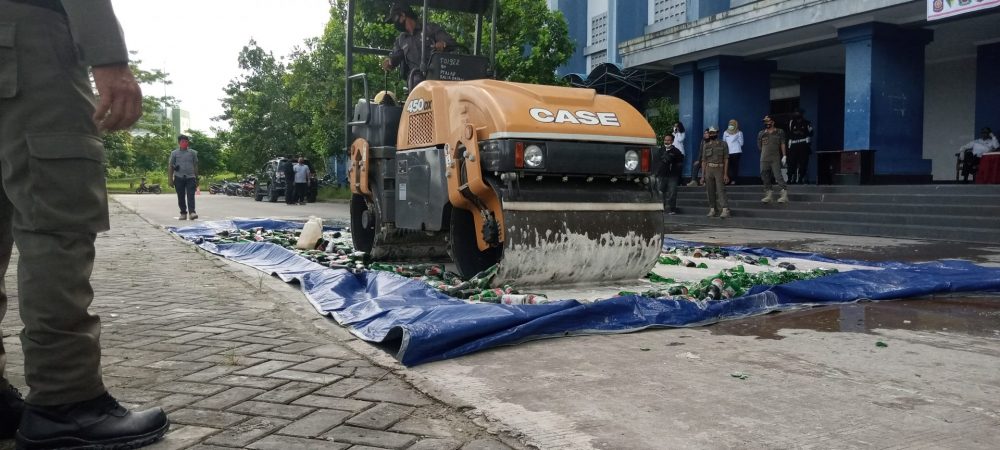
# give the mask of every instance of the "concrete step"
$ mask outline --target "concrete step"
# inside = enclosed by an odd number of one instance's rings
[[[994,195],[960,195],[891,193],[881,194],[859,193],[836,193],[802,192],[789,189],[789,200],[794,202],[866,203],[926,205],[932,204],[943,204],[977,206],[994,206],[1000,203],[1000,194]],[[755,190],[733,190],[727,189],[727,197],[732,200],[739,201],[759,201],[764,194],[759,187]],[[704,189],[686,188],[678,192],[678,198],[705,198]]]
[[[685,209],[683,214],[665,216],[667,224],[685,224],[734,228],[743,228],[835,234],[908,238],[963,242],[972,242],[988,244],[1000,244],[1000,230],[993,228],[953,228],[919,225],[886,224],[837,221],[785,219],[779,216],[765,218],[741,216],[739,211],[734,211],[735,216],[727,219],[705,217],[707,208],[701,210]]]
[[[734,204],[729,206],[733,214],[740,217],[768,219],[779,221],[790,220],[828,222],[838,222],[892,225],[910,225],[934,227],[961,228],[973,228],[992,229],[1000,235],[1000,216],[954,216],[931,214],[880,214],[861,212],[827,211],[823,210],[799,210],[777,204],[741,209]],[[691,206],[683,209],[684,213],[707,214],[708,210],[707,205],[703,202],[701,206]]]
[[[1000,201],[991,205],[943,204],[870,203],[858,202],[792,202],[782,206],[784,209],[802,211],[822,211],[879,214],[925,214],[932,213],[936,215],[953,216],[994,217],[1000,217]],[[707,199],[703,193],[697,196],[687,195],[678,198],[678,207],[705,207]],[[730,198],[729,203],[732,208],[742,210],[761,208],[771,208],[767,205],[760,203],[759,198],[751,200],[737,200]]]

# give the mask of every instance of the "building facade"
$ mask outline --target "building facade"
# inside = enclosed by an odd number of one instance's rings
[[[172,108],[171,110],[170,119],[172,123],[175,135],[183,134],[191,129],[191,120],[189,111],[177,108]]]
[[[774,114],[782,121],[796,108],[802,108],[815,127],[812,150],[875,149],[875,172],[880,182],[918,182],[955,179],[955,157],[958,147],[974,138],[985,125],[1000,131],[1000,6],[1000,0],[553,0],[550,5],[563,11],[578,49],[563,71],[586,72],[595,62],[614,61],[628,67],[667,71],[679,79],[680,117],[687,128],[695,131],[737,119],[747,138],[739,174],[750,178],[758,172],[755,137],[764,114]],[[810,181],[815,179],[816,163],[812,158]]]

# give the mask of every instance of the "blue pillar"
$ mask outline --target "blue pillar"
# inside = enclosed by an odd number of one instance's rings
[[[839,150],[843,149],[844,129],[844,76],[839,74],[816,73],[802,76],[800,80],[800,105],[805,111],[805,117],[813,123],[814,133],[812,144],[812,152],[822,151]],[[808,180],[816,180],[816,154],[811,154],[808,172]]]
[[[580,73],[585,74],[589,72],[588,67],[586,67],[586,58],[583,52],[587,44],[587,37],[589,21],[587,14],[587,8],[580,5],[578,1],[570,0],[559,0],[557,4],[558,10],[562,13],[566,20],[568,28],[568,33],[575,46],[573,53],[567,63],[556,70],[557,74],[561,76],[571,73]]]
[[[977,53],[976,96],[976,105],[975,116],[976,128],[973,132],[973,136],[979,136],[979,132],[982,127],[991,127],[994,133],[1000,136],[1000,43],[978,46]]]
[[[609,61],[621,63],[621,57],[618,52],[618,44],[642,36],[648,21],[648,1],[620,0],[609,0],[609,19],[614,30],[609,35],[613,40],[608,50]]]
[[[737,120],[744,135],[743,156],[736,173],[740,176],[747,177],[759,173],[759,150],[756,146],[756,134],[760,130],[763,117],[770,112],[770,74],[775,68],[775,63],[768,61],[747,62],[738,57],[726,56],[718,56],[699,61],[698,67],[703,73],[704,81],[703,104],[703,129],[715,125],[720,129],[720,135],[732,118]]]
[[[909,30],[883,23],[866,23],[838,30],[838,37],[844,43],[846,51],[844,147],[848,149],[875,149],[875,173],[883,181],[929,181],[931,176],[931,161],[922,158],[925,46],[933,39],[931,30]]]
[[[698,158],[698,151],[703,128],[702,124],[703,116],[702,102],[703,98],[703,80],[702,73],[698,71],[695,63],[684,63],[674,67],[673,74],[679,78],[679,120],[684,126],[686,130],[685,145],[685,164],[683,176],[691,176],[691,162]]]

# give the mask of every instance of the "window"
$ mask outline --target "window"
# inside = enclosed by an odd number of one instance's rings
[[[590,69],[591,71],[601,64],[608,62],[607,57],[607,50],[601,50],[590,55]]]
[[[608,39],[608,15],[606,12],[591,18],[591,46],[595,46],[603,44],[606,46]]]
[[[651,0],[653,4],[654,17],[653,24],[669,27],[682,24],[686,22],[686,0]]]

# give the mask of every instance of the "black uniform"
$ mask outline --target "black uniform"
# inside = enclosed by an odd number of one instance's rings
[[[789,126],[789,140],[787,164],[788,184],[804,183],[806,179],[808,171],[808,164],[811,147],[811,138],[813,135],[813,128],[810,121],[801,116],[790,121]]]
[[[418,21],[417,26],[413,33],[401,32],[396,39],[392,51],[389,56],[392,67],[402,67],[402,75],[407,82],[408,90],[412,91],[415,86],[424,80],[425,74],[420,73],[421,43],[421,25]],[[425,62],[429,62],[435,42],[444,42],[446,52],[453,51],[457,46],[456,40],[436,24],[428,21],[425,35],[424,50]]]
[[[677,190],[682,174],[684,155],[679,149],[672,145],[668,147],[661,147],[658,154],[660,162],[660,165],[657,171],[657,177],[659,180],[659,190],[664,193],[664,209],[671,212],[676,211],[676,204]]]

